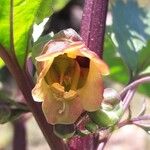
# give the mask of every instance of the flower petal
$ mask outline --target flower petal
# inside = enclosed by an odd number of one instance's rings
[[[38,102],[41,102],[45,100],[45,98],[49,91],[49,88],[45,81],[44,81],[42,78],[38,80],[36,85],[35,86],[32,90],[32,96],[34,100],[34,101]]]
[[[82,104],[83,108],[88,111],[96,111],[100,106],[102,99],[103,87],[102,76],[100,70],[97,65],[92,59],[90,62],[90,66],[88,75],[85,85],[80,89],[78,91]]]
[[[64,111],[61,112],[63,113],[59,113],[59,112],[62,108],[63,107],[63,103],[59,101],[55,100],[49,90],[49,95],[47,95],[46,99],[43,101],[42,105],[42,109],[47,120],[47,122],[54,125],[55,124],[70,124],[74,123],[81,114],[83,110],[82,106],[81,105],[79,97],[78,97],[75,99],[74,100],[65,102],[65,106]]]

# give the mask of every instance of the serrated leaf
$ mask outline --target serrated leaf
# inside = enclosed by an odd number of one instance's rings
[[[112,38],[118,48],[119,52],[131,71],[135,74],[137,72],[138,64],[138,51],[142,49],[142,47],[146,45],[147,40],[150,39],[150,33],[149,31],[150,27],[149,20],[150,22],[150,17],[149,12],[143,9],[138,6],[137,1],[133,0],[128,1],[124,2],[123,0],[117,0],[115,4],[114,4],[112,8],[113,18],[113,26],[112,30],[114,34],[114,35]]]
[[[38,22],[38,23],[47,16],[51,15],[51,12],[52,10],[50,6],[52,2],[51,0],[44,1],[46,0],[13,0],[15,1],[9,0],[1,0],[0,3],[0,44],[2,44],[10,53],[10,48],[12,45],[10,47],[10,28],[14,29],[13,30],[13,34],[14,42],[15,53],[20,64],[23,65],[25,61],[26,56],[28,52],[31,38],[32,28],[34,22]],[[10,23],[13,22],[13,25]],[[11,40],[12,42],[12,37]],[[45,11],[44,9],[45,7]]]

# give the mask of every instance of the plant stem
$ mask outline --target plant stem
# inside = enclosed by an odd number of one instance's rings
[[[108,5],[108,0],[85,0],[85,3],[83,12],[83,16],[81,26],[81,36],[86,45],[88,46],[90,50],[94,51],[96,53],[102,58],[103,52],[104,39],[105,31],[106,18]]]
[[[103,53],[104,37],[105,31],[106,13],[107,15],[108,0],[85,0],[84,8],[83,13],[82,21],[81,26],[81,36],[83,40],[89,49],[93,51],[102,58]],[[68,145],[74,147],[74,149],[79,149],[77,150],[86,149],[96,149],[98,145],[98,138],[94,138],[96,137],[92,135],[82,138],[75,138],[70,141],[70,143],[72,143],[72,145],[70,144]]]
[[[136,89],[135,88],[130,90],[129,90],[125,96],[125,98],[123,99],[123,103],[124,113],[126,111],[129,106],[132,99],[134,95]]]
[[[13,150],[26,150],[26,131],[24,121],[22,118],[19,119],[13,122],[14,130],[13,147]]]
[[[134,81],[130,84],[125,87],[120,93],[120,96],[122,96],[129,90],[134,88],[140,84],[141,84],[145,83],[150,82],[150,76],[145,76],[141,78]]]
[[[16,81],[26,100],[28,106],[36,120],[47,141],[52,150],[57,150],[62,149],[60,150],[65,150],[66,148],[62,140],[55,136],[53,132],[53,126],[47,123],[46,119],[45,118],[41,109],[41,105],[36,103],[33,99],[31,93],[31,91],[34,85],[32,82],[32,81],[27,75],[20,67],[18,63],[17,61],[16,63],[16,59],[12,59],[12,58],[7,52],[5,48],[1,45],[0,46],[0,56],[6,64],[10,72]]]
[[[150,120],[150,115],[144,115],[142,116],[141,116],[134,118],[131,119],[131,122],[133,122],[145,120]]]

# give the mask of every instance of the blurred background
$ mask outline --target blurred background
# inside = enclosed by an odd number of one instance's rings
[[[129,77],[130,69],[130,64],[126,63],[120,56],[113,43],[109,37],[114,35],[111,33],[121,30],[122,36],[124,41],[130,38],[132,42],[135,40],[133,35],[141,35],[149,39],[150,33],[150,0],[110,0],[109,10],[107,16],[107,20],[106,22],[107,26],[105,40],[105,44],[104,59],[110,67],[110,71],[111,73],[109,77],[105,78],[105,87],[110,87],[114,88],[119,92],[129,81]],[[35,25],[33,37],[35,41],[41,32],[41,36],[45,35],[53,31],[55,33],[63,29],[72,28],[79,32],[83,9],[84,0],[55,0],[53,3],[54,14],[43,24],[39,25]],[[126,126],[116,131],[111,138],[105,149],[108,150],[150,150],[150,136],[142,129],[132,125]],[[26,128],[26,132],[27,150],[50,150],[39,128],[31,114],[29,112],[21,118],[25,123]],[[5,92],[12,99],[18,102],[24,101],[20,92],[17,88],[16,84],[6,67],[0,64],[0,93]],[[144,84],[138,88],[138,91],[135,95],[131,105],[132,115],[135,116],[139,112],[143,102],[145,99],[147,108],[146,112],[150,114],[150,84]],[[14,129],[16,129],[16,124],[14,121],[3,124],[0,124],[0,150],[12,150],[13,139],[14,135]],[[145,71],[150,72],[150,65],[141,71],[141,75]],[[128,44],[123,47],[122,49],[129,49]],[[139,41],[134,42],[140,47]],[[128,33],[125,29],[132,31],[133,32]],[[25,131],[19,130],[17,132],[23,132]],[[132,14],[132,16],[128,15]],[[121,28],[123,27],[126,29]],[[128,41],[125,42],[128,43]]]

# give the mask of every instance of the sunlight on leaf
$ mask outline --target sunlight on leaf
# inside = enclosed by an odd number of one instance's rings
[[[0,69],[5,65],[2,59],[0,57]]]
[[[68,4],[69,0],[56,0],[51,3],[53,3],[53,7],[54,11],[58,11],[63,8],[66,4],[67,2]]]
[[[146,71],[147,69],[147,73],[148,73],[150,73],[150,69],[148,72],[148,67],[150,67],[150,58],[149,60],[150,56],[150,41],[148,41],[147,45],[140,50],[138,54],[138,72]]]
[[[12,26],[9,22],[13,22],[13,26],[14,31],[13,32],[14,42],[15,52],[17,57],[20,64],[23,65],[27,54],[29,49],[29,46],[31,41],[32,27],[33,23],[39,23],[46,17],[51,15],[52,13],[52,1],[50,0],[46,1],[42,0],[14,0],[13,6],[12,3],[11,5],[12,0],[1,0],[0,3],[0,43],[6,48],[10,51],[10,26]],[[13,12],[13,17],[10,17],[10,13],[11,15]]]
[[[118,47],[119,52],[121,55],[123,59],[128,66],[131,71],[135,74],[137,73],[137,69],[141,70],[143,68],[138,68],[138,62],[139,64],[138,55],[139,55],[138,52],[145,46],[148,39],[150,39],[150,23],[149,25],[150,19],[150,12],[144,8],[144,9],[139,7],[136,1],[132,0],[125,2],[124,2],[121,0],[117,0],[115,4],[113,4],[112,9],[113,18],[113,22],[112,31],[115,35],[113,38],[114,42],[117,42],[116,46]],[[143,58],[141,59],[145,59],[147,58]]]
[[[129,80],[129,76],[127,66],[125,66],[124,62],[123,64],[122,58],[118,55],[117,54],[116,48],[114,47],[113,43],[110,38],[109,35],[106,35],[105,37],[104,50],[105,48],[104,55],[104,59],[109,66],[110,68],[110,77],[111,79],[121,83],[127,84],[128,80]]]

